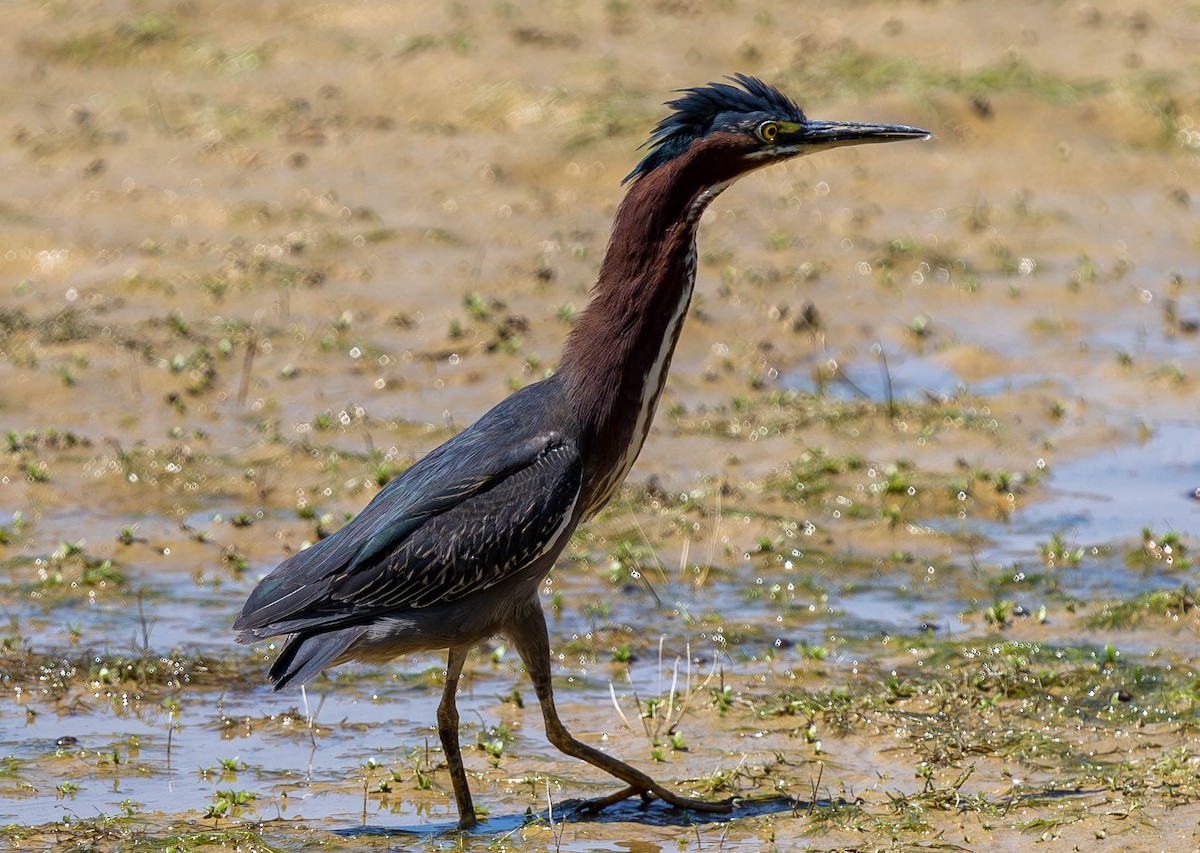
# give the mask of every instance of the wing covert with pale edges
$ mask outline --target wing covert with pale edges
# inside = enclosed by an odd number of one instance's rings
[[[441,446],[387,485],[360,514],[335,534],[283,562],[255,587],[234,626],[242,641],[317,628],[325,630],[361,623],[388,613],[452,602],[503,583],[543,555],[571,523],[582,480],[582,465],[576,445],[554,431],[529,435],[528,425],[511,417],[482,420]]]

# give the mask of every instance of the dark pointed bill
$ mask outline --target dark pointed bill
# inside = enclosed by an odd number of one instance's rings
[[[933,134],[926,130],[910,126],[872,123],[808,120],[798,126],[794,132],[786,135],[781,134],[779,143],[819,148],[828,148],[850,145],[930,138]]]

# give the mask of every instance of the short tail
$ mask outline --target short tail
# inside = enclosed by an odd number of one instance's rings
[[[326,668],[338,662],[349,648],[366,632],[366,627],[360,625],[321,633],[297,633],[289,636],[269,672],[275,690],[308,682]]]

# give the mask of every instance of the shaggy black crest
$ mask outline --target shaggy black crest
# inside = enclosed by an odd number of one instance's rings
[[[665,104],[674,111],[659,122],[643,147],[650,147],[649,151],[622,183],[628,182],[650,172],[685,151],[692,142],[723,126],[733,119],[753,115],[787,121],[805,122],[804,113],[794,101],[777,89],[757,78],[739,73],[726,78],[736,84],[714,82],[703,86],[680,90],[683,96]]]

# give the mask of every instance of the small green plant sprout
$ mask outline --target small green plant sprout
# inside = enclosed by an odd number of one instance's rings
[[[908,330],[915,338],[922,339],[928,337],[932,331],[931,327],[932,321],[928,315],[922,314],[917,314],[907,325]]]
[[[213,794],[214,802],[205,809],[205,818],[217,820],[229,814],[235,814],[243,807],[255,799],[255,793],[243,790],[218,790]]]
[[[432,789],[433,785],[432,776],[420,760],[415,760],[413,766],[413,785],[415,789],[424,791]]]
[[[819,755],[823,753],[823,744],[818,734],[817,726],[814,722],[810,722],[801,732],[805,742],[813,747],[814,754]]]
[[[677,751],[684,752],[688,751],[688,747],[682,733],[678,731],[673,731],[668,734],[668,744],[673,751]]]
[[[224,772],[236,774],[240,770],[244,769],[248,766],[240,761],[240,757],[226,758],[220,759],[220,764],[221,768]]]
[[[492,726],[487,726],[478,733],[476,742],[478,748],[486,754],[492,766],[497,767],[508,743],[512,742],[516,738],[503,722]]]
[[[657,717],[666,700],[661,697],[646,699],[643,703],[644,707],[641,715],[643,719],[652,720]]]
[[[724,714],[731,706],[734,700],[734,695],[732,685],[723,685],[710,691],[710,698],[711,702],[717,709],[719,714]]]
[[[983,616],[986,623],[998,629],[1004,629],[1010,622],[1013,609],[1013,603],[1009,600],[996,600],[984,611]]]
[[[378,783],[377,789],[380,793],[387,794],[391,792],[393,784],[399,783],[403,781],[403,776],[400,770],[391,770],[388,775],[381,779]],[[418,765],[417,772],[421,772]],[[420,788],[420,784],[416,787]]]
[[[142,543],[147,542],[145,538],[137,536],[137,524],[125,525],[121,527],[117,534],[116,541],[121,544],[128,546],[137,543]]]
[[[1103,649],[1102,662],[1102,668],[1108,669],[1116,665],[1120,656],[1119,650],[1111,643],[1106,643]]]
[[[1009,493],[1013,492],[1020,479],[1018,474],[1002,469],[998,469],[992,472],[991,478],[996,492],[1001,493]]]
[[[181,313],[177,310],[172,310],[168,315],[167,324],[171,331],[180,337],[187,338],[191,333],[189,328]]]
[[[609,605],[607,601],[590,601],[584,603],[582,608],[583,614],[592,624],[594,630],[607,622],[609,614]]]
[[[909,476],[910,465],[888,465],[885,470],[885,479],[882,484],[884,492],[888,494],[904,494],[915,497],[916,489]]]
[[[73,589],[88,587],[100,589],[121,587],[125,581],[123,574],[116,568],[111,560],[88,556],[85,552],[86,541],[80,540],[74,543],[61,542],[39,570],[38,585],[43,588],[60,587]]]
[[[1178,531],[1168,531],[1158,536],[1152,528],[1147,527],[1142,529],[1142,542],[1140,550],[1131,555],[1131,562],[1140,562],[1148,567],[1156,563],[1163,563],[1172,568],[1185,569],[1190,568],[1191,562],[1186,556],[1187,547]]]
[[[1098,269],[1093,259],[1085,254],[1080,257],[1076,267],[1070,273],[1067,286],[1070,291],[1079,291],[1082,285],[1094,283],[1098,277]]]
[[[56,788],[56,795],[58,799],[73,798],[79,789],[78,783],[68,780],[60,783]]]
[[[637,581],[641,576],[643,567],[655,560],[653,552],[648,546],[634,542],[627,538],[622,538],[611,550],[609,554],[609,563],[607,571],[607,580],[614,585],[622,584],[630,580]]]
[[[613,649],[611,655],[612,662],[623,664],[629,664],[635,660],[635,656],[631,650],[628,643],[623,643]]]
[[[1181,386],[1187,384],[1188,376],[1180,363],[1175,362],[1170,364],[1161,366],[1153,371],[1151,374],[1152,379],[1165,381],[1176,386]]]
[[[221,561],[224,566],[230,570],[235,576],[239,576],[247,570],[249,566],[249,562],[245,555],[238,551],[232,546],[228,546],[222,550],[221,557]]]
[[[0,545],[6,545],[11,543],[25,528],[27,524],[23,514],[19,509],[13,512],[12,519],[8,525],[0,525]]]
[[[828,647],[822,644],[815,644],[802,641],[799,647],[799,651],[802,657],[809,660],[822,661],[828,657]]]
[[[1067,544],[1062,533],[1054,531],[1051,535],[1049,540],[1040,546],[1041,555],[1046,567],[1052,569],[1057,567],[1078,566],[1084,554],[1084,549],[1080,547],[1072,547]]]
[[[503,739],[497,738],[493,739],[481,738],[478,743],[479,748],[486,753],[492,766],[499,767],[500,759],[505,749],[505,743]]]
[[[25,472],[27,480],[32,483],[46,483],[50,481],[50,477],[46,463],[43,459],[42,461],[30,461],[25,468]]]
[[[463,303],[469,314],[474,320],[481,321],[488,319],[494,311],[503,309],[504,304],[496,299],[489,300],[476,293],[467,293],[463,299]]]

